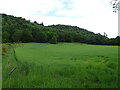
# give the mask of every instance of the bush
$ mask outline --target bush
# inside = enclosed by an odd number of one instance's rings
[[[57,37],[55,35],[51,38],[50,43],[53,44],[57,44]]]
[[[3,44],[2,47],[2,55],[4,55],[8,52],[9,48],[10,47],[6,44]]]

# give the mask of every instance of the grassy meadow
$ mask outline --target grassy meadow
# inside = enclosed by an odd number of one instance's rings
[[[19,44],[13,45],[7,54],[3,56],[3,88],[117,88],[118,72],[118,46],[109,46],[95,45],[91,45],[76,43],[60,43],[56,44],[40,43],[21,43]],[[9,72],[16,67],[16,69],[11,73]]]
[[[2,87],[2,60],[0,55],[0,90]]]

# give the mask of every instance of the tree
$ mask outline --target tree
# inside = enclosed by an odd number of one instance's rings
[[[37,21],[34,21],[35,24],[38,24]]]
[[[113,0],[110,2],[113,6],[113,12],[116,12],[120,10],[120,0]]]
[[[9,42],[9,38],[10,34],[6,31],[5,30],[2,34],[2,41],[5,43]]]
[[[104,36],[107,37],[107,35],[104,31]]]
[[[47,36],[45,32],[37,31],[39,32],[35,32],[35,37],[34,37],[36,42],[41,43],[45,43],[47,40]]]
[[[68,42],[73,42],[73,39],[72,32],[65,32],[65,41]]]
[[[116,45],[120,45],[120,36],[117,36],[114,40],[114,44]]]
[[[65,36],[64,32],[59,32],[58,35],[58,41],[61,42],[65,42]]]
[[[43,22],[40,24],[38,25],[44,26]]]
[[[21,30],[17,30],[16,33],[15,31],[12,37],[12,40],[16,42],[17,42],[21,41],[22,35],[22,31]]]
[[[22,33],[21,41],[24,42],[31,42],[33,39],[31,32],[28,30],[23,30]]]
[[[21,17],[15,17],[10,15],[6,15],[2,14],[2,22],[3,20],[2,26],[3,38],[3,42],[34,42],[32,41],[37,42],[43,43],[52,41],[51,42],[51,43],[62,42],[78,42],[82,43],[95,44],[118,45],[120,40],[120,38],[119,37],[110,39],[111,38],[107,38],[107,34],[105,32],[104,35],[98,34],[96,34],[85,29],[77,27],[78,26],[62,25],[54,25],[44,26],[42,22],[41,25],[36,22],[33,23]]]
[[[53,44],[57,44],[57,37],[55,35],[51,38],[50,43]]]

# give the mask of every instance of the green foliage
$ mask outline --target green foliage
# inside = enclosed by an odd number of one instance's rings
[[[16,17],[8,15],[2,14],[3,20],[2,27],[3,25],[3,42],[35,42],[40,42],[44,43],[48,42],[52,39],[53,35],[51,34],[56,33],[57,35],[57,41],[60,42],[77,42],[91,44],[109,45],[120,45],[119,43],[120,41],[119,37],[114,38],[110,39],[105,35],[101,35],[100,33],[96,34],[85,29],[77,27],[78,26],[62,25],[59,24],[57,25],[44,26],[43,22],[40,24],[35,21],[34,23],[30,22],[30,20],[25,20],[24,18],[20,17]],[[21,31],[22,33],[22,38],[21,35]]]
[[[5,30],[2,34],[2,38],[3,40],[2,41],[6,43],[9,42],[9,38],[10,34],[6,31]]]
[[[55,35],[51,38],[50,43],[53,44],[57,44],[57,37]]]
[[[16,42],[20,42],[22,38],[22,34],[23,34],[21,30],[16,30],[18,31],[15,31],[12,37],[12,40]]]
[[[8,53],[9,49],[9,45],[7,44],[3,44],[2,47],[2,55],[6,55]]]
[[[35,38],[36,42],[45,43],[47,40],[47,36],[45,32],[42,32],[38,31],[37,33],[36,31],[36,34]]]
[[[32,35],[31,32],[27,30],[23,30],[22,33],[21,41],[24,42],[31,42],[33,38],[32,39]]]

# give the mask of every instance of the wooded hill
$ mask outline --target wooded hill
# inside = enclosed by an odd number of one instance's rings
[[[3,43],[12,42],[25,42],[23,43],[29,42],[33,42],[44,43],[49,42],[55,44],[58,42],[77,42],[91,44],[109,45],[120,45],[120,37],[118,36],[115,38],[109,38],[105,35],[101,35],[100,33],[96,34],[85,29],[77,27],[78,26],[62,25],[59,24],[57,25],[44,26],[44,24],[42,23],[40,24],[35,21],[36,22],[30,22],[30,20],[26,20],[25,18],[19,17],[15,17],[11,15],[2,14],[2,36]],[[104,27],[103,28],[104,30]]]

